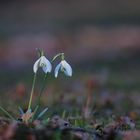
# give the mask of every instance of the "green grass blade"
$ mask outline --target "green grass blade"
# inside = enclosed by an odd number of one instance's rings
[[[46,112],[47,110],[48,112],[48,108],[46,108],[38,115],[37,119],[40,119]]]
[[[15,120],[15,118],[2,107],[0,105],[0,110],[2,110],[10,119]]]

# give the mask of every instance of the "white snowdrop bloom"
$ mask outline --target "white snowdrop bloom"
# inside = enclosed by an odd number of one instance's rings
[[[33,69],[34,73],[37,73],[38,68],[41,67],[42,69],[45,73],[50,72],[51,72],[52,68],[52,66],[50,62],[45,56],[41,56],[34,64]]]
[[[70,76],[72,76],[72,69],[70,65],[64,60],[62,60],[56,67],[54,72],[55,74],[55,78],[57,78],[59,70],[65,73],[65,75]]]

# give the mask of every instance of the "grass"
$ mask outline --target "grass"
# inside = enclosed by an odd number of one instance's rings
[[[118,62],[115,66],[110,63],[105,63],[103,64],[98,62],[94,65],[95,67],[92,72],[87,70],[84,74],[78,68],[72,79],[65,80],[63,77],[56,79],[49,76],[48,79],[49,82],[46,83],[46,88],[45,93],[41,99],[41,105],[38,111],[39,112],[47,106],[48,108],[47,112],[41,116],[42,118],[40,119],[43,125],[48,125],[52,120],[54,116],[60,116],[59,121],[59,127],[61,128],[66,120],[73,127],[78,127],[76,128],[68,128],[76,131],[80,128],[83,129],[79,131],[86,131],[90,129],[96,130],[100,134],[108,128],[117,127],[117,129],[125,131],[132,130],[135,124],[135,131],[140,129],[139,121],[140,123],[139,112],[139,97],[140,97],[139,93],[140,89],[139,86],[140,82],[139,77],[139,69],[134,69],[131,64],[126,70],[125,67],[118,68],[121,64]],[[7,86],[2,88],[1,95],[1,105],[6,110],[6,114],[0,112],[1,116],[8,117],[7,113],[16,118],[18,118],[19,114],[17,106],[20,105],[25,111],[27,103],[27,98],[23,98],[29,96],[29,85],[31,85],[31,75],[26,71],[14,72],[16,73],[6,72],[0,73],[0,77],[3,81],[3,84],[0,86],[7,85]],[[85,119],[83,115],[86,102],[86,94],[90,91],[87,86],[87,82],[92,79],[95,82],[91,83],[94,87],[91,93],[92,95],[92,102],[90,108],[91,113],[89,118]],[[22,82],[26,89],[23,95],[18,91],[16,90],[18,81]],[[41,74],[38,78],[37,87],[35,88],[36,98],[39,94],[40,88],[43,75]],[[54,135],[54,139],[58,140],[62,137],[62,133],[58,130]],[[33,107],[35,107],[35,100],[33,100]],[[130,123],[129,119],[134,120]],[[8,83],[12,81],[12,85]],[[35,127],[43,127],[39,125]],[[38,112],[35,116],[39,115]]]

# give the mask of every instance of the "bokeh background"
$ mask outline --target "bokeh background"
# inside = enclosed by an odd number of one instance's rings
[[[109,95],[113,93],[114,96],[125,94],[128,96],[139,94],[140,86],[140,40],[140,0],[105,0],[107,1],[101,0],[48,0],[32,1],[22,0],[1,0],[0,3],[0,91],[1,95],[7,95],[7,99],[13,100],[18,97],[20,103],[29,96],[32,83],[33,73],[32,67],[36,59],[38,58],[36,48],[44,49],[47,58],[51,60],[54,55],[60,52],[64,52],[67,60],[71,65],[73,69],[73,75],[72,79],[61,74],[56,80],[53,75],[54,74],[48,75],[47,87],[44,94],[47,98],[43,103],[53,104],[55,100],[60,103],[60,99],[65,99],[61,102],[69,103],[68,102],[72,103],[75,101],[80,103],[84,100],[88,88],[93,86],[97,95]],[[40,75],[37,82],[35,91],[37,95],[42,82],[43,75],[40,70]],[[4,101],[1,96],[1,104],[4,104],[5,100]],[[53,64],[54,68],[59,61]],[[53,96],[58,94],[58,97]],[[45,101],[49,98],[50,95],[49,101]]]

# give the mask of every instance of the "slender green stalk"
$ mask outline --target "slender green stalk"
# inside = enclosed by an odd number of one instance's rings
[[[66,111],[65,109],[62,113],[62,118],[65,119],[66,115]]]
[[[14,117],[10,115],[11,114],[7,112],[4,108],[0,106],[0,110],[2,110],[7,116],[13,120],[15,120],[15,118]]]
[[[64,53],[59,53],[53,57],[52,62],[58,57],[61,56],[62,60],[64,60]]]
[[[45,74],[43,82],[43,85],[40,91],[40,93],[38,99],[37,105],[39,106],[40,105],[41,95],[43,94],[45,87],[47,74]]]
[[[34,90],[36,78],[36,72],[33,79],[33,81],[32,88],[30,96],[30,98],[28,106],[28,111],[31,107],[32,101]]]

